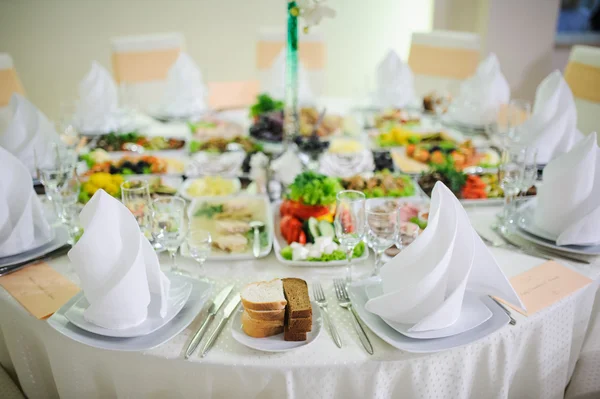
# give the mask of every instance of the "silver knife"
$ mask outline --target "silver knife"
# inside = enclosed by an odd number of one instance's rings
[[[232,290],[234,285],[232,284],[222,289],[219,293],[215,298],[208,311],[208,315],[199,329],[194,335],[185,353],[185,359],[187,359],[191,356],[201,340],[208,326],[215,316],[221,307]]]
[[[526,251],[530,251],[545,255],[545,259],[552,260],[552,258],[559,258],[572,261],[577,263],[586,264],[590,264],[590,262],[584,259],[557,252],[547,248],[531,245],[525,246],[518,241],[525,240],[510,234],[505,234],[498,229],[496,230],[503,239],[510,244],[516,247]]]
[[[233,311],[237,308],[240,301],[240,295],[236,294],[228,303],[224,309],[223,316],[219,322],[219,323],[208,339],[201,351],[201,357],[204,357],[216,340],[219,334],[227,322]]]
[[[0,276],[2,276],[15,272],[24,268],[30,265],[44,261],[48,261],[53,259],[64,255],[70,250],[71,246],[70,244],[65,244],[55,250],[41,256],[22,262],[0,267]]]

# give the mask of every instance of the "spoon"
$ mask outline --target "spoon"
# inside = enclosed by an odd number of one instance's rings
[[[141,154],[144,152],[144,148],[141,146],[137,144],[133,143],[124,143],[123,145],[123,149],[127,151],[135,152],[136,153]]]
[[[253,254],[255,258],[258,258],[260,254],[260,234],[259,232],[260,228],[264,227],[264,223],[259,221],[253,221],[249,224],[252,229],[253,229],[254,233],[253,246]]]

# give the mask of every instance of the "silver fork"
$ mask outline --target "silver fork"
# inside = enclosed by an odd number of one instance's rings
[[[360,322],[360,319],[356,311],[353,307],[347,293],[344,281],[341,279],[334,279],[334,285],[336,293],[337,298],[340,306],[348,310],[353,315],[352,319],[355,330],[357,333],[362,344],[367,352],[372,355],[374,353],[372,345],[369,339]]]
[[[340,337],[333,323],[330,318],[327,307],[327,301],[324,292],[320,283],[318,282],[313,282],[313,296],[315,301],[323,312],[324,319],[328,327],[333,340],[336,345],[340,348],[342,347],[342,342]]]

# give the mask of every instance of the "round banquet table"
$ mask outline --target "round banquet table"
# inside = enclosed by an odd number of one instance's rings
[[[232,339],[230,322],[205,358],[200,358],[197,351],[189,360],[184,360],[183,354],[205,311],[183,332],[165,344],[145,352],[117,352],[92,348],[68,339],[51,328],[46,321],[35,319],[2,288],[0,295],[1,323],[0,362],[17,376],[26,395],[31,398],[61,397],[66,398],[142,397],[147,398],[237,398],[352,398],[562,398],[571,377],[584,379],[577,388],[570,384],[569,390],[582,393],[592,385],[586,372],[578,374],[576,366],[596,317],[593,310],[600,270],[600,260],[596,259],[592,265],[578,265],[560,262],[594,279],[594,283],[528,318],[513,312],[517,320],[516,326],[507,325],[495,333],[469,345],[433,354],[414,354],[395,349],[367,330],[374,348],[374,355],[367,355],[354,332],[348,312],[337,306],[331,278],[344,275],[344,268],[304,268],[283,266],[271,255],[264,259],[232,262],[208,262],[205,266],[206,276],[214,281],[216,290],[233,281],[238,289],[245,283],[277,277],[298,276],[310,282],[318,278],[324,286],[333,320],[342,336],[343,348],[336,348],[326,329],[311,345],[285,353],[266,353],[247,348]],[[507,276],[511,277],[546,261],[493,247],[493,253]],[[487,228],[499,207],[478,207],[468,209],[473,224],[482,233],[492,234]],[[73,281],[78,282],[66,256],[52,261],[50,265]],[[198,266],[188,259],[180,258],[180,266],[193,274],[198,272]],[[355,273],[367,273],[372,266],[370,260],[354,267]],[[165,269],[169,268],[168,258],[160,257]]]

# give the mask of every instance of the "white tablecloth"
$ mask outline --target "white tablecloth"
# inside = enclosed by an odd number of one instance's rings
[[[353,330],[348,313],[337,306],[331,284],[332,277],[344,275],[344,269],[291,268],[279,264],[272,254],[260,261],[211,262],[206,265],[207,276],[215,280],[218,289],[233,279],[239,288],[245,282],[295,275],[308,280],[319,279],[325,287],[333,317],[344,343],[343,349],[336,348],[326,330],[312,345],[288,353],[270,354],[249,349],[234,341],[228,325],[206,358],[200,359],[196,354],[189,360],[183,360],[183,353],[203,314],[181,334],[159,347],[144,353],[115,352],[91,348],[67,339],[55,331],[44,321],[35,319],[3,289],[0,293],[0,330],[6,342],[7,353],[0,344],[0,361],[16,371],[25,393],[31,398],[61,397],[66,398],[124,397],[168,398],[254,398],[393,398],[562,398],[579,356],[589,326],[597,288],[595,283],[529,318],[517,314],[517,326],[509,326],[471,345],[435,354],[412,354],[394,349],[369,331],[375,353],[371,357],[365,352]],[[494,253],[508,277],[515,275],[545,261],[495,248]],[[489,224],[498,208],[477,208],[469,212],[479,231]],[[589,267],[560,262],[594,279],[600,275],[600,261]],[[65,257],[51,262],[53,267],[76,282],[69,260]],[[191,260],[181,259],[180,265],[194,273],[197,267]],[[358,273],[368,273],[371,263],[355,267]],[[167,258],[162,258],[165,268],[169,263]]]

